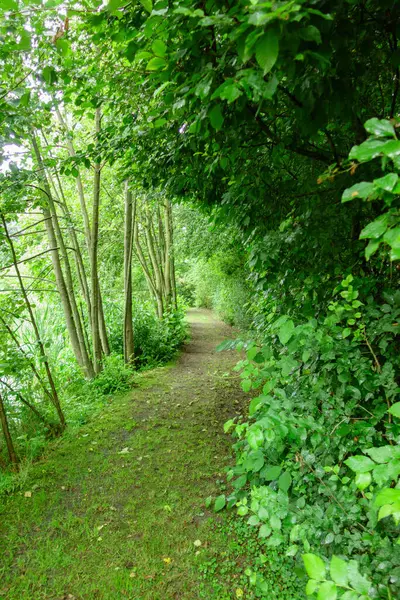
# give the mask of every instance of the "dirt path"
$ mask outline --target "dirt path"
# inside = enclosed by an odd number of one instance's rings
[[[223,480],[223,467],[231,462],[230,442],[223,433],[223,422],[238,411],[244,400],[236,379],[227,376],[238,357],[232,353],[217,353],[214,347],[224,339],[233,335],[231,328],[221,323],[207,310],[191,310],[188,316],[191,328],[191,338],[175,365],[155,370],[139,377],[139,386],[126,396],[114,399],[95,420],[80,429],[77,435],[66,436],[31,470],[24,489],[10,498],[0,510],[0,600],[7,600],[107,600],[193,600],[212,597],[202,594],[197,564],[212,546],[223,547],[224,540],[219,539],[214,526],[218,517],[205,509],[204,500],[208,495],[219,493],[216,480]]]

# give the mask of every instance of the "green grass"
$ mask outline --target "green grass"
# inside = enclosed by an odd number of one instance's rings
[[[224,487],[224,468],[232,463],[231,440],[223,434],[223,423],[236,412],[241,411],[246,401],[235,380],[224,376],[237,358],[229,353],[214,353],[214,348],[229,331],[201,310],[191,317],[194,338],[176,364],[143,373],[136,379],[137,387],[128,394],[116,397],[86,424],[68,431],[63,438],[47,446],[46,455],[28,470],[22,489],[0,501],[0,600],[180,600],[244,598],[249,600],[255,597],[244,574],[247,565],[254,564],[260,552],[259,543],[242,520],[206,509],[204,501],[209,495],[218,495]]]

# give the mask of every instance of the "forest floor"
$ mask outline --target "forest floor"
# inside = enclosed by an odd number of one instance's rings
[[[115,398],[88,424],[50,446],[45,456],[31,468],[24,488],[0,503],[0,600],[195,600],[199,598],[222,600],[239,597],[254,597],[246,594],[246,579],[243,575],[248,554],[256,550],[254,540],[238,543],[237,526],[228,516],[205,508],[205,497],[219,495],[224,488],[224,468],[232,462],[231,440],[223,432],[223,422],[245,409],[246,400],[231,369],[239,357],[231,352],[216,353],[215,347],[224,339],[234,335],[231,328],[217,320],[208,310],[190,310],[188,316],[192,336],[175,363],[140,375],[136,379],[136,386],[130,393]]]

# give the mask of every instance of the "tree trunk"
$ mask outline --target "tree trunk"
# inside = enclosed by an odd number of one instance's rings
[[[82,216],[84,224],[85,239],[90,262],[92,258],[92,234],[89,217],[82,180],[78,170],[76,181]],[[104,314],[101,290],[99,280],[97,286],[98,304],[97,302],[98,316],[98,325],[100,333],[101,345],[104,354],[109,355],[110,350]],[[60,123],[66,134],[66,144],[70,157],[75,157],[76,153],[70,136],[70,132],[67,123],[62,116],[58,106],[55,106],[56,114]],[[92,329],[95,317],[91,314],[90,319]],[[91,300],[88,305],[92,311]],[[101,122],[101,112],[100,114],[99,123]],[[100,192],[100,183],[99,185],[99,194]],[[93,338],[93,330],[92,335]]]
[[[0,418],[3,434],[5,439],[10,461],[16,470],[18,464],[18,460],[13,443],[9,428],[7,417],[3,400],[1,393],[0,396]]]
[[[124,334],[123,338],[124,342],[124,359],[126,364],[132,363],[134,358],[134,339],[133,326],[132,303],[132,262],[133,240],[133,232],[135,216],[135,208],[133,202],[132,193],[129,188],[129,181],[126,181],[125,188],[125,211],[124,234]]]
[[[68,332],[73,350],[78,363],[83,369],[88,377],[93,377],[94,373],[86,348],[83,332],[74,294],[69,262],[65,246],[55,210],[54,202],[44,168],[44,166],[35,134],[33,132],[32,137],[32,143],[37,162],[41,172],[40,177],[47,203],[49,208],[43,206],[42,211],[45,218],[45,225],[50,246],[52,248],[51,255],[56,282],[62,304]],[[66,271],[67,285],[64,278],[58,248],[58,242],[60,245],[60,249],[63,255]]]
[[[101,166],[98,162],[94,166],[93,206],[92,221],[92,229],[90,253],[91,273],[91,289],[92,295],[91,299],[92,311],[92,338],[93,348],[94,368],[96,373],[100,372],[101,368],[102,351],[98,313],[99,311],[99,297],[98,260],[98,242],[99,220],[100,188]],[[99,106],[96,110],[96,115],[95,119],[96,125],[96,135],[98,136],[101,126],[101,110]]]
[[[7,224],[3,214],[1,218],[6,238],[10,248],[15,271],[17,276],[25,304],[29,314],[30,319],[35,335],[39,350],[46,372],[47,377],[50,387],[52,400],[58,415],[62,429],[64,429],[66,425],[65,418],[60,403],[57,391],[43,343],[39,331],[30,301],[27,294],[20,271],[18,266],[18,262],[13,243],[8,231]]]

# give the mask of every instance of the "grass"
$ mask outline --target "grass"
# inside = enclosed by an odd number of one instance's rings
[[[221,518],[205,508],[204,498],[219,493],[218,480],[222,481],[224,468],[230,461],[230,441],[222,434],[222,424],[242,399],[235,383],[221,376],[236,358],[213,354],[213,349],[228,330],[203,313],[196,313],[192,321],[196,336],[176,365],[157,369],[140,376],[139,386],[127,395],[116,397],[90,422],[49,446],[45,456],[31,468],[22,489],[3,500],[0,506],[0,600],[78,599],[97,600],[165,600],[219,597],[207,595],[212,588],[199,565],[226,546],[226,536],[216,527]],[[234,582],[229,581],[226,588],[235,594]]]
[[[84,426],[71,428],[61,439],[47,446],[46,454],[24,473],[23,488],[0,501],[0,600],[219,600],[267,598],[271,600],[290,600],[303,598],[303,583],[296,579],[291,558],[285,557],[284,551],[263,546],[243,519],[224,511],[217,514],[205,507],[205,498],[225,492],[224,468],[232,464],[231,439],[223,434],[223,423],[229,418],[246,410],[247,400],[234,378],[226,377],[237,358],[230,353],[215,353],[215,346],[233,333],[231,329],[214,320],[207,311],[193,311],[190,316],[193,337],[176,363],[140,374],[136,381],[137,387],[127,394],[116,396]],[[249,584],[255,569],[262,573],[270,588],[266,597]]]

